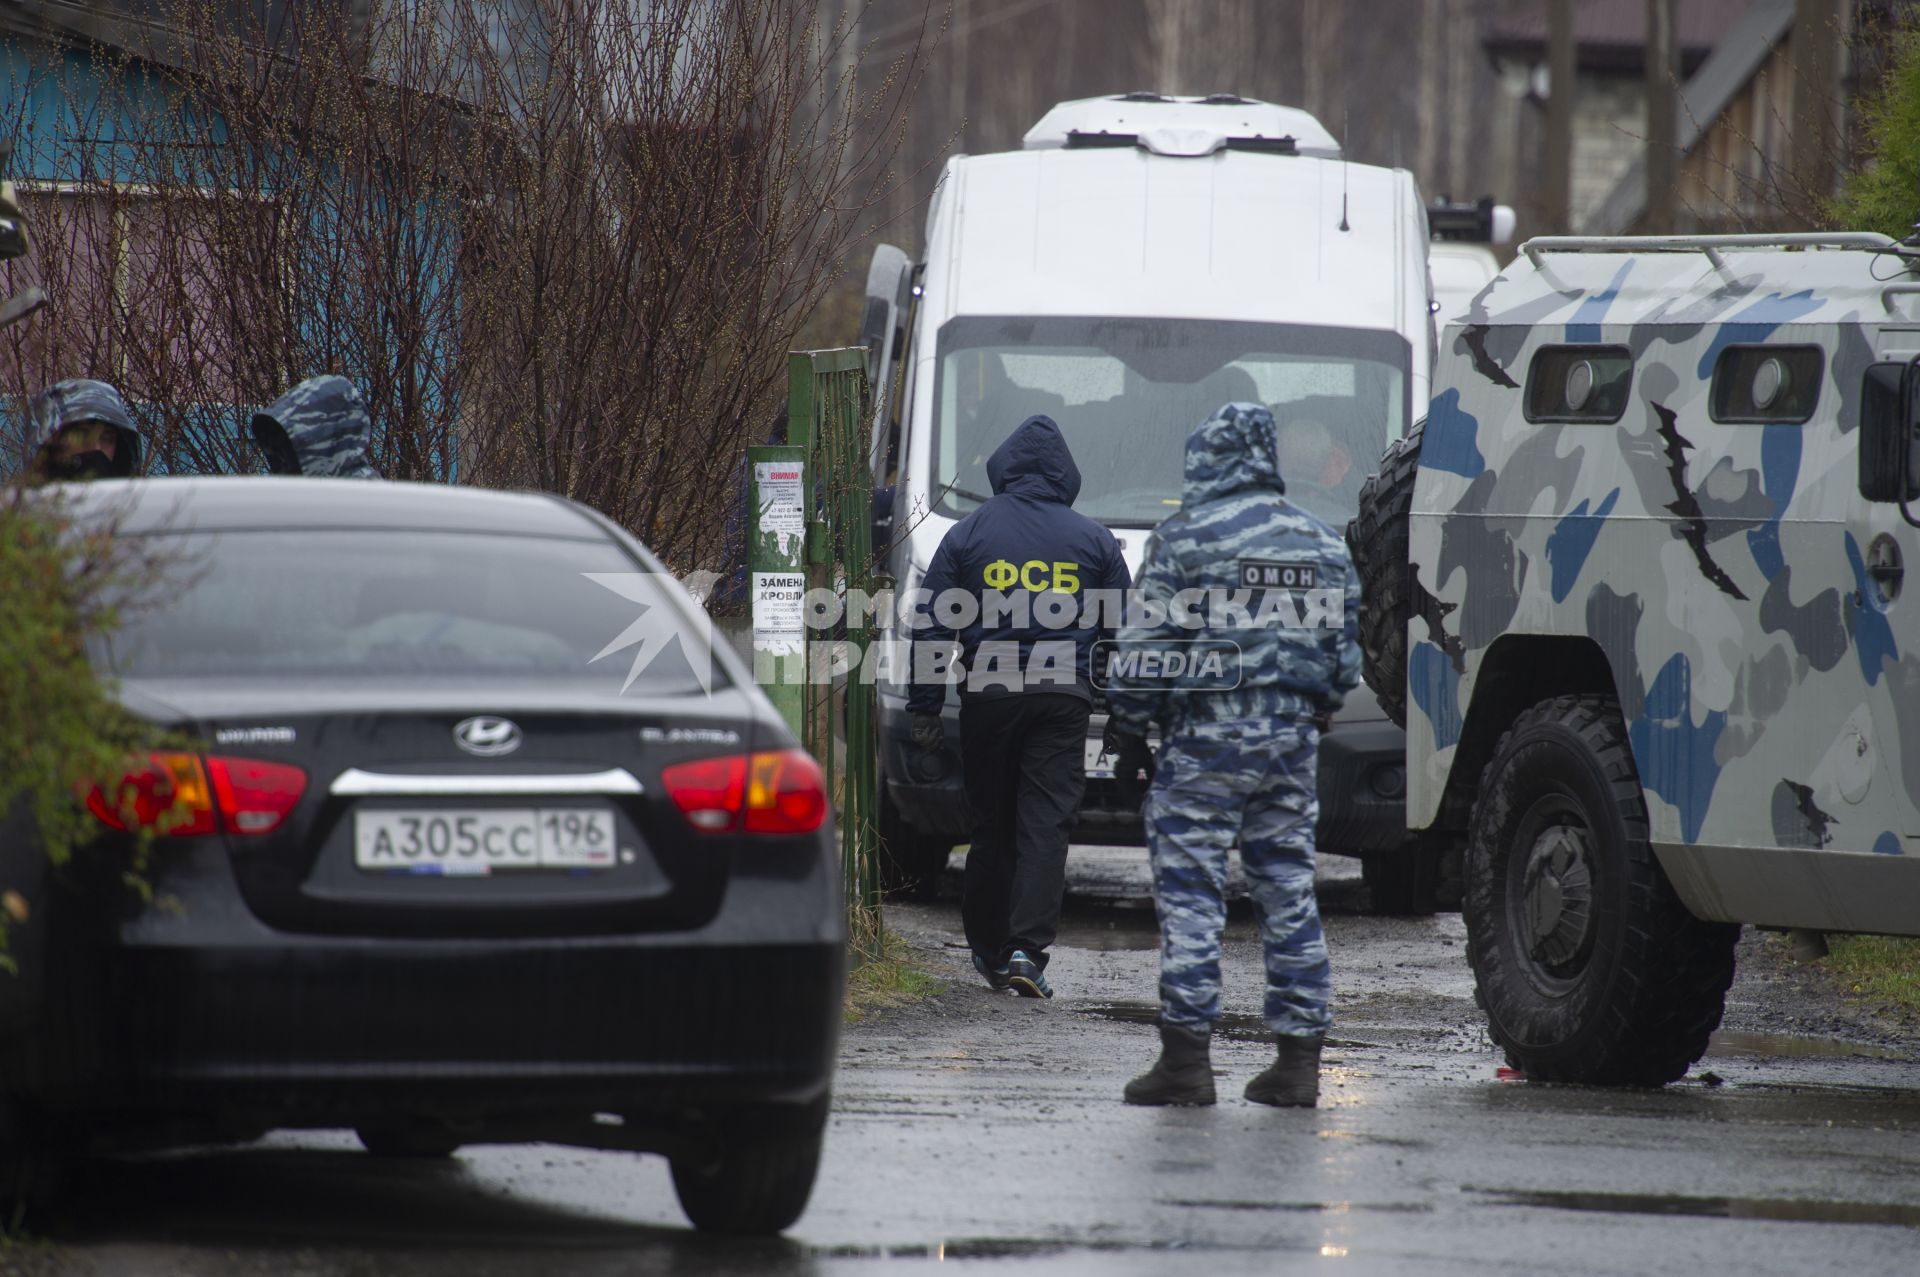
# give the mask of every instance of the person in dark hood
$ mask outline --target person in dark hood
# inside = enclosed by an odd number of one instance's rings
[[[341,376],[325,375],[305,380],[253,415],[250,425],[252,436],[264,454],[271,474],[377,479],[382,477],[369,460],[367,450],[372,427],[363,395],[351,382]]]
[[[1286,498],[1276,423],[1264,405],[1228,403],[1187,437],[1182,509],[1155,528],[1141,568],[1138,615],[1120,633],[1109,679],[1109,745],[1122,752],[1158,722],[1163,744],[1143,812],[1161,931],[1161,1057],[1124,1089],[1128,1104],[1204,1105],[1216,1102],[1209,1050],[1212,1024],[1219,1018],[1221,940],[1228,852],[1238,847],[1262,932],[1265,972],[1264,1019],[1276,1037],[1277,1057],[1245,1087],[1246,1099],[1279,1107],[1316,1104],[1320,1054],[1329,1021],[1330,973],[1314,888],[1318,742],[1327,718],[1359,680],[1359,584],[1342,536]],[[1238,654],[1231,678],[1150,677],[1136,656],[1164,643],[1200,639]],[[1177,627],[1167,604],[1183,595],[1205,598],[1204,630]]]
[[[1129,578],[1119,543],[1103,526],[1070,509],[1080,490],[1080,473],[1055,421],[1034,415],[1017,427],[987,461],[992,497],[946,532],[922,583],[930,603],[918,620],[909,703],[916,743],[929,752],[941,748],[947,677],[937,660],[959,641],[960,753],[973,831],[964,877],[963,921],[975,965],[991,986],[1033,997],[1052,996],[1044,972],[1057,930],[1070,828],[1085,788],[1085,748],[1092,702],[1091,661],[1095,641],[1109,635]]]
[[[30,397],[31,451],[26,474],[31,481],[48,482],[130,477],[140,471],[142,438],[122,397],[114,387],[100,380],[67,378]]]

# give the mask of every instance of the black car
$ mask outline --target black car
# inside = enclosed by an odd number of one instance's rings
[[[128,707],[168,731],[168,747],[88,795],[101,838],[58,870],[16,838],[0,839],[0,885],[23,885],[34,921],[11,934],[19,978],[0,977],[0,1083],[14,1106],[0,1132],[16,1166],[57,1149],[109,1149],[252,1137],[272,1127],[354,1127],[371,1153],[431,1157],[470,1143],[540,1141],[666,1153],[685,1213],[704,1230],[777,1232],[805,1208],[819,1157],[844,987],[845,916],[822,777],[724,643],[710,642],[703,614],[646,549],[596,513],[556,497],[420,485],[272,478],[107,481],[65,491],[79,519],[110,522],[159,568],[97,657]],[[140,855],[152,901],[121,883]]]

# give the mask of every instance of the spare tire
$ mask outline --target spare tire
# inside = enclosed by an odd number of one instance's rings
[[[1362,584],[1363,602],[1357,628],[1363,659],[1363,674],[1384,712],[1397,725],[1404,727],[1407,671],[1406,639],[1410,607],[1409,575],[1410,513],[1422,442],[1423,421],[1389,447],[1381,459],[1380,471],[1368,477],[1359,494],[1357,515],[1347,528],[1347,542]]]

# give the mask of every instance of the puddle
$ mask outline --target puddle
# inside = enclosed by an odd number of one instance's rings
[[[1711,1036],[1707,1056],[1730,1057],[1802,1058],[1861,1058],[1903,1060],[1911,1058],[1907,1053],[1886,1047],[1849,1042],[1838,1039],[1779,1034],[1721,1030]]]
[[[1073,1006],[1076,1013],[1115,1022],[1154,1027],[1158,1026],[1159,1006],[1150,1004],[1134,1003],[1094,1003]],[[1214,1036],[1235,1040],[1271,1044],[1274,1036],[1261,1017],[1246,1013],[1227,1013],[1214,1023]],[[1373,1049],[1377,1044],[1330,1037],[1325,1040],[1327,1047]]]
[[[1618,1193],[1476,1190],[1499,1204],[1592,1212],[1880,1225],[1920,1228],[1920,1205],[1790,1199],[1707,1197]]]
[[[1017,1259],[1085,1253],[1151,1252],[1191,1250],[1190,1245],[1179,1241],[1133,1241],[1109,1239],[1068,1240],[1017,1238],[962,1238],[927,1244],[863,1245],[853,1244],[814,1248],[811,1253],[817,1257],[835,1259],[922,1259],[938,1261],[966,1259]],[[1204,1248],[1209,1251],[1270,1253],[1272,1247],[1209,1242]]]
[[[1389,1202],[1375,1203],[1353,1202],[1274,1202],[1235,1200],[1189,1199],[1160,1199],[1157,1204],[1164,1206],[1247,1212],[1306,1213],[1348,1214],[1357,1213],[1426,1214],[1435,1210],[1431,1204]]]

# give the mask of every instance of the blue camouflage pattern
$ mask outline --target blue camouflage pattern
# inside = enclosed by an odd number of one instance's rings
[[[1232,402],[1192,431],[1185,442],[1183,508],[1158,526],[1148,541],[1138,582],[1136,607],[1168,607],[1182,591],[1197,590],[1242,602],[1245,614],[1209,615],[1204,630],[1184,629],[1172,614],[1157,623],[1129,624],[1118,633],[1117,650],[1202,637],[1233,640],[1240,650],[1238,686],[1228,690],[1194,681],[1110,677],[1108,687],[1111,714],[1131,733],[1144,734],[1150,721],[1172,732],[1188,721],[1318,713],[1338,707],[1361,676],[1356,630],[1361,587],[1341,535],[1288,500],[1278,462],[1278,429],[1271,411],[1259,404]],[[1246,586],[1242,569],[1249,564],[1301,565],[1312,573],[1313,589],[1289,590],[1301,619],[1312,619],[1316,602],[1340,614],[1335,624],[1310,627],[1277,623],[1264,606],[1270,591]]]
[[[1444,330],[1409,518],[1406,637],[1407,823],[1432,829],[1452,797],[1478,794],[1489,742],[1511,721],[1496,689],[1549,640],[1605,673],[1646,806],[1647,837],[1681,900],[1700,918],[1840,932],[1920,933],[1920,626],[1897,569],[1920,563],[1920,539],[1897,503],[1867,501],[1860,492],[1862,438],[1880,363],[1903,373],[1915,351],[1915,264],[1882,237],[1854,236],[1846,247],[1701,242],[1706,251],[1672,251],[1673,244],[1622,239],[1568,251],[1549,239],[1524,251]],[[1573,403],[1576,372],[1595,389]]]
[[[44,450],[59,431],[68,427],[95,421],[113,426],[119,438],[119,450],[113,472],[124,477],[138,472],[143,451],[142,437],[122,396],[113,385],[96,379],[73,378],[61,380],[30,396],[28,403],[29,429],[26,443],[33,470],[44,471]]]
[[[1143,810],[1162,937],[1160,993],[1162,1022],[1206,1033],[1220,1015],[1220,951],[1229,850],[1237,843],[1261,929],[1265,971],[1264,1021],[1277,1035],[1318,1036],[1330,1029],[1330,966],[1314,889],[1318,731],[1307,721],[1260,718],[1213,721],[1196,725],[1166,742]]]
[[[1186,439],[1183,509],[1154,530],[1140,575],[1138,606],[1167,608],[1167,617],[1122,629],[1115,669],[1131,646],[1180,639],[1231,640],[1241,648],[1239,683],[1230,689],[1120,675],[1108,679],[1111,712],[1124,728],[1142,734],[1151,721],[1162,726],[1163,745],[1143,811],[1161,930],[1161,1015],[1166,1024],[1207,1032],[1219,1015],[1220,951],[1228,854],[1237,844],[1261,926],[1266,980],[1264,1019],[1278,1035],[1323,1035],[1329,1026],[1330,972],[1314,889],[1318,733],[1309,716],[1333,708],[1359,679],[1360,657],[1355,634],[1359,584],[1343,540],[1333,530],[1287,500],[1278,462],[1278,426],[1264,405],[1225,404]],[[1287,624],[1267,605],[1312,593],[1341,611],[1333,625]],[[1204,629],[1186,628],[1172,608],[1179,595],[1196,589],[1206,597]],[[1248,565],[1289,573],[1275,584],[1249,587]]]
[[[372,424],[360,390],[344,377],[325,375],[304,380],[251,418],[251,432],[273,473],[325,477],[378,479],[382,477],[367,456]]]

